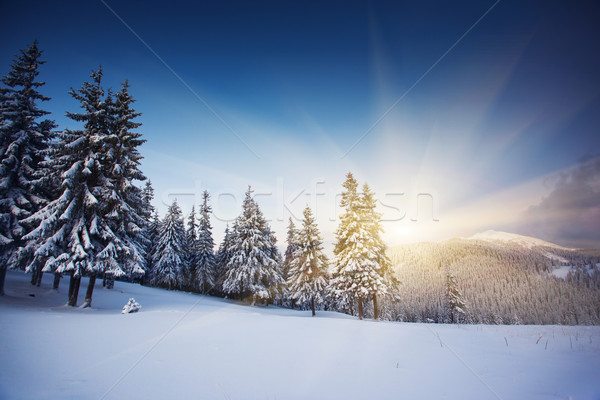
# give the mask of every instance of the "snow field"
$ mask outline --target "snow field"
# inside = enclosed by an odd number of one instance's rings
[[[117,282],[114,290],[103,289],[99,280],[92,309],[65,307],[68,279],[63,280],[59,294],[50,289],[52,276],[45,276],[41,288],[30,287],[27,275],[20,272],[8,272],[5,296],[0,299],[0,399],[41,399],[72,398],[117,399],[145,398],[256,399],[538,399],[595,399],[600,397],[600,327],[444,325],[361,321],[339,313],[320,312],[312,319],[310,312],[242,305],[226,300]],[[121,310],[131,296],[144,308],[133,314],[121,314]],[[84,293],[88,280],[84,277],[80,293]]]

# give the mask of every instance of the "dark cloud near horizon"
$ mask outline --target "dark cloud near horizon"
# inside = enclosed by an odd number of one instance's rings
[[[550,194],[542,199],[540,203],[529,208],[525,213],[520,225],[520,229],[523,233],[566,246],[595,248],[600,247],[600,156],[585,161],[575,168],[558,176],[554,188]]]

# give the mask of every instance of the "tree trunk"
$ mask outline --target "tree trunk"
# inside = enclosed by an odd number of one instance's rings
[[[363,310],[363,302],[362,297],[359,297],[358,300],[358,314],[359,320],[363,320],[364,315]]]
[[[2,267],[0,267],[0,296],[3,296],[4,294],[4,287],[6,274],[7,270],[7,266],[5,265]]]
[[[43,271],[40,270],[37,275],[36,280],[36,286],[39,287],[41,286],[42,279],[43,275]]]
[[[59,273],[55,273],[54,275],[53,288],[54,290],[58,290],[61,278],[61,274]]]
[[[315,316],[316,314],[315,309],[315,305],[314,298],[311,298],[311,304],[312,316]]]
[[[39,273],[37,268],[34,268],[32,272],[31,281],[31,285],[34,286],[36,285],[37,281],[37,277],[38,273]]]
[[[90,307],[91,307],[92,301],[93,290],[94,290],[96,279],[96,275],[91,275],[93,276],[90,276],[83,307],[85,308]]]
[[[81,275],[72,275],[71,277],[69,294],[68,305],[71,306],[75,307],[77,304],[78,293],[79,291],[81,280]]]
[[[71,299],[74,288],[74,279],[72,274],[70,277],[69,283],[68,296],[69,301]]]
[[[379,311],[377,299],[377,295],[375,293],[373,296],[374,318],[374,320],[379,320]]]

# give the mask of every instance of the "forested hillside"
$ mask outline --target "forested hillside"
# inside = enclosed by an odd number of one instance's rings
[[[406,321],[421,321],[450,322],[452,318],[448,298],[448,275],[452,274],[465,306],[465,312],[458,315],[459,321],[468,323],[513,324],[600,324],[600,271],[597,264],[600,260],[600,250],[569,249],[526,237],[500,238],[479,235],[469,239],[452,239],[437,243],[419,243],[397,246],[389,250],[389,255],[400,283],[399,288],[400,299],[390,310],[394,319]],[[568,273],[560,274],[555,273],[568,269]]]

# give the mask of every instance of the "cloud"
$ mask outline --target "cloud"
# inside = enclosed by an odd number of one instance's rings
[[[536,205],[531,206],[524,214],[520,230],[524,233],[560,244],[576,247],[600,247],[600,156],[583,162],[572,169],[557,176],[553,190]]]

